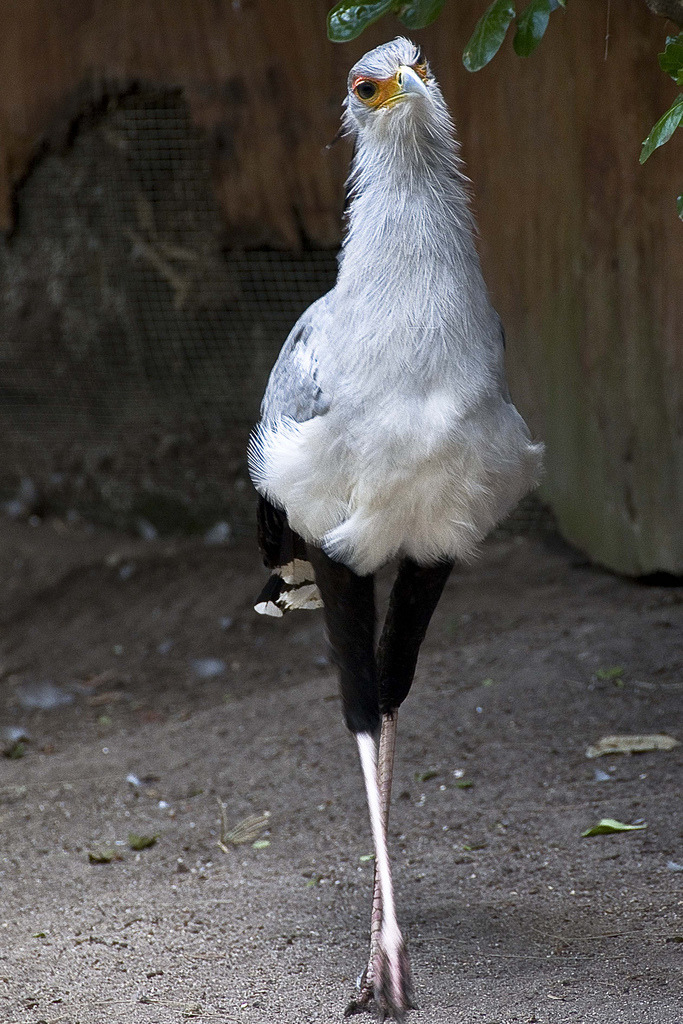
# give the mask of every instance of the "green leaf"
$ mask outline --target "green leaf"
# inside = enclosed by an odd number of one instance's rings
[[[613,834],[646,829],[646,824],[633,825],[625,824],[614,819],[606,819],[601,819],[598,824],[588,829],[582,833],[582,837],[591,837],[600,835]]]
[[[667,142],[683,121],[683,92],[677,98],[670,108],[656,123],[643,143],[640,158],[641,165],[647,160],[654,150]]]
[[[463,63],[467,70],[473,72],[481,69],[493,58],[502,44],[509,26],[515,15],[515,9],[511,0],[494,0],[476,25],[474,32],[463,53]]]
[[[683,193],[677,197],[677,209],[679,218],[683,221]]]
[[[598,669],[595,677],[600,680],[611,680],[616,679],[622,676],[624,671],[623,666],[612,666]]]
[[[130,832],[128,838],[129,846],[136,851],[140,851],[155,845],[159,837],[158,834],[151,836],[140,835]]]
[[[104,850],[90,851],[88,855],[89,862],[93,864],[105,864],[110,863],[114,860],[120,859],[115,849],[102,849]]]
[[[676,36],[667,37],[664,52],[658,55],[659,63],[662,70],[671,76],[674,81],[679,85],[683,85],[683,32]]]
[[[370,25],[399,6],[398,0],[360,0],[360,2],[351,2],[351,0],[342,0],[329,11],[327,19],[327,26],[328,38],[335,43],[347,42],[357,37]]]
[[[413,0],[399,8],[399,17],[403,24],[411,30],[421,29],[432,23],[439,15],[444,5],[445,0]]]
[[[19,759],[24,757],[26,752],[26,745],[20,740],[19,739],[3,752],[5,757],[9,759]]]
[[[439,771],[435,769],[428,769],[422,772],[415,772],[415,780],[418,782],[425,782],[437,777],[438,777]]]
[[[560,0],[532,0],[518,18],[516,31],[513,42],[514,49],[518,56],[523,57],[530,56],[540,42],[548,26],[550,14],[560,6]]]

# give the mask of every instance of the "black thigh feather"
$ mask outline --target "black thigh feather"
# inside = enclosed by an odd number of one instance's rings
[[[258,613],[279,617],[293,609],[314,609],[322,606],[319,592],[315,583],[315,575],[307,554],[306,543],[290,526],[285,512],[260,495],[257,510],[257,532],[259,545],[265,566],[272,570],[272,574],[253,606]]]

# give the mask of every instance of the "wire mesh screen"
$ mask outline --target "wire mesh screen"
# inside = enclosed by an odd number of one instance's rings
[[[0,495],[11,514],[71,510],[124,528],[149,523],[157,532],[202,530],[221,517],[239,532],[249,520],[252,501],[245,470],[245,444],[270,367],[288,331],[302,310],[331,286],[337,273],[335,252],[239,251],[231,248],[212,189],[209,157],[201,131],[192,123],[181,91],[142,91],[110,101],[106,108],[80,119],[62,153],[49,152],[37,161],[17,195],[17,227],[12,237],[0,243],[0,426],[5,444],[0,467]]]
[[[0,429],[4,443],[0,469],[0,503],[11,516],[52,514],[84,517],[145,534],[203,532],[221,524],[238,534],[252,529],[254,496],[246,474],[246,445],[269,370],[286,335],[302,310],[335,282],[337,253],[329,251],[286,252],[237,250],[230,244],[212,188],[209,154],[201,131],[193,124],[181,92],[139,90],[79,119],[59,153],[50,151],[37,160],[17,196],[17,227],[12,237],[0,242]],[[527,499],[505,529],[533,529],[546,514],[536,501]]]

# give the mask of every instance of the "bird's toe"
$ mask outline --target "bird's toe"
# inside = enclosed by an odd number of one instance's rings
[[[372,964],[372,959],[363,973],[360,983],[358,995],[351,999],[347,1005],[344,1012],[344,1017],[347,1018],[366,1011],[370,1010],[370,1005],[374,999],[374,988]]]

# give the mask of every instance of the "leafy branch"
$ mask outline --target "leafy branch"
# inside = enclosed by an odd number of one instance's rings
[[[655,150],[667,142],[671,137],[676,129],[683,124],[683,93],[680,93],[672,105],[656,123],[643,143],[639,161],[642,165]],[[677,85],[683,86],[683,31],[676,36],[667,37],[664,52],[659,54],[659,62],[661,69],[669,75]],[[677,197],[677,209],[679,218],[683,221],[683,193]]]
[[[511,23],[516,19],[516,29],[513,41],[513,46],[518,56],[527,57],[536,49],[546,31],[551,13],[557,9],[566,7],[566,0],[532,0],[518,17],[513,0],[494,0],[479,20],[472,36],[463,53],[463,62],[468,71],[472,72],[480,70],[489,63],[501,47]]]
[[[426,27],[436,19],[444,6],[445,0],[378,0],[342,0],[329,11],[327,20],[328,36],[332,42],[347,42],[357,37],[369,26],[385,15],[390,13],[396,15],[409,30],[416,30]]]

